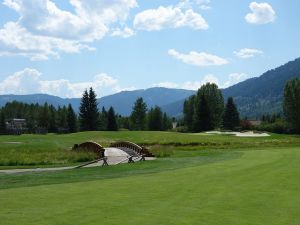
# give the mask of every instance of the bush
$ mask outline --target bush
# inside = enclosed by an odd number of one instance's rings
[[[288,129],[286,122],[282,120],[278,120],[273,123],[264,123],[260,125],[255,127],[256,130],[261,131],[267,131],[269,132],[281,134],[288,133],[289,130]]]

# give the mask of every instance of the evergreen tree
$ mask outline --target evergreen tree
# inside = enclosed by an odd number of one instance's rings
[[[213,125],[211,117],[212,113],[211,113],[209,105],[206,98],[204,94],[198,96],[195,102],[195,106],[194,123],[193,122],[194,128],[192,129],[196,132],[208,131],[213,129]]]
[[[99,112],[99,130],[104,131],[107,129],[107,123],[108,125],[107,119],[108,121],[107,114],[107,113],[104,107],[102,107],[102,110],[100,114]]]
[[[48,131],[49,125],[49,107],[47,103],[45,103],[43,107],[41,107],[39,111],[40,111],[38,119],[38,125],[39,127]]]
[[[117,120],[116,122],[116,117],[113,107],[110,107],[107,113],[107,130],[110,131],[117,131],[118,129]]]
[[[167,130],[171,128],[172,126],[170,118],[168,117],[166,113],[163,113],[162,124],[162,130]]]
[[[237,109],[236,105],[235,105],[232,97],[229,97],[227,101],[226,108],[225,106],[225,111],[223,117],[223,127],[226,129],[233,130],[240,125],[240,122],[239,113]]]
[[[57,132],[57,112],[54,106],[52,105],[50,105],[49,108],[49,132],[53,133]]]
[[[4,135],[7,134],[6,126],[5,115],[3,111],[4,110],[1,110],[0,115],[0,135]]]
[[[82,131],[90,131],[97,130],[98,126],[98,118],[99,114],[97,104],[96,94],[92,88],[90,88],[89,93],[86,89],[84,92],[81,101],[79,117],[80,115],[80,127]]]
[[[61,107],[63,108],[59,107],[58,106],[57,115],[57,125],[59,132],[66,133],[64,132],[68,132],[68,120],[67,116],[68,114],[68,110],[66,106]]]
[[[292,130],[296,132],[300,132],[300,80],[298,77],[287,82],[284,91],[284,101],[283,106],[284,110],[284,114],[289,125],[292,129]]]
[[[163,115],[161,110],[160,107],[156,106],[153,109],[152,107],[148,113],[148,126],[149,130],[154,131],[161,131],[163,128]]]
[[[195,101],[196,96],[194,95],[189,98],[189,99],[184,102],[184,123],[188,130],[188,131],[192,131],[193,129],[193,124],[194,120],[193,119],[194,117]]]
[[[200,87],[197,93],[197,97],[198,99],[202,98],[203,95],[206,100],[206,103],[209,107],[208,111],[210,112],[210,119],[211,119],[210,123],[212,126],[212,128],[216,128],[220,127],[222,120],[224,109],[224,99],[222,93],[218,88],[217,84],[208,83]]]
[[[93,88],[90,88],[89,93],[89,106],[90,114],[89,112],[90,120],[90,130],[97,130],[99,126],[99,120],[98,122],[99,113],[97,99],[96,93],[94,92]]]
[[[188,100],[185,101],[183,107],[184,119],[184,123],[188,130],[198,132],[204,130],[218,128],[221,124],[224,108],[224,101],[223,96],[217,85],[208,83],[200,87],[196,95],[191,96]],[[202,118],[205,114],[207,118]]]
[[[67,120],[68,128],[69,132],[73,133],[77,132],[77,118],[76,114],[73,109],[71,104],[69,104],[68,107]]]
[[[80,130],[83,131],[88,131],[90,129],[89,122],[90,122],[89,117],[89,95],[87,90],[85,90],[81,99],[80,109],[79,117],[80,115]]]
[[[144,103],[143,98],[138,98],[134,104],[133,110],[130,116],[131,128],[131,129],[136,130],[144,130],[146,126],[146,118],[147,106],[145,102]]]

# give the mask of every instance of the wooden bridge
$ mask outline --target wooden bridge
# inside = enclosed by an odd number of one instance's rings
[[[107,165],[114,165],[127,162],[132,163],[136,161],[144,161],[146,157],[154,157],[154,155],[145,148],[138,145],[134,143],[127,141],[121,141],[113,143],[108,147],[110,148],[105,148],[99,144],[95,142],[89,141],[78,145],[74,145],[73,150],[76,151],[85,151],[92,152],[97,154],[97,159],[91,162],[86,163],[82,165],[78,166],[78,168],[85,167],[96,163],[103,162],[102,166]],[[115,151],[120,152],[118,156],[114,156],[110,155],[111,151]]]
[[[142,155],[146,157],[154,157],[154,155],[148,151],[149,150],[136,144],[128,141],[120,141],[111,144],[110,147],[118,148],[122,150],[128,154],[128,155],[133,156],[142,156]]]

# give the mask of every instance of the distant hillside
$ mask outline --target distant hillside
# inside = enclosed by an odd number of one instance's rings
[[[103,105],[106,109],[112,106],[115,108],[116,112],[122,115],[128,115],[131,113],[133,104],[138,97],[143,97],[149,108],[156,105],[160,106],[167,105],[180,100],[186,98],[194,93],[193,91],[180,89],[156,88],[151,88],[143,90],[126,91],[115,94],[98,99],[100,109]],[[45,94],[35,94],[31,95],[0,95],[0,106],[4,106],[7,102],[16,101],[27,103],[29,104],[34,103],[43,104],[46,102],[55,106],[61,106],[65,105],[72,104],[73,108],[78,112],[80,104],[80,98],[66,99],[58,97]]]
[[[41,105],[45,103],[51,104],[57,107],[57,106],[61,106],[65,105],[72,104],[73,107],[77,109],[79,107],[80,103],[80,99],[72,98],[74,99],[66,99],[55,96],[44,94],[32,94],[30,95],[0,95],[0,107],[4,106],[7,102],[17,101],[30,104],[35,104],[37,103]]]
[[[265,113],[280,112],[282,111],[283,90],[286,83],[289,80],[296,77],[300,77],[300,58],[297,59],[275,69],[271,70],[256,78],[252,78],[228,88],[223,90],[224,99],[225,98],[232,96],[237,104],[240,112],[243,116],[247,116],[253,118],[258,117]]]
[[[269,71],[260,76],[261,77],[252,78],[228,88],[222,90],[225,99],[230,96],[232,96],[237,104],[240,112],[242,116],[246,116],[250,118],[260,117],[264,113],[282,112],[283,91],[286,81],[287,81],[295,77],[300,77],[300,58],[297,59],[275,69]],[[103,97],[99,101],[99,109],[103,106],[106,108],[113,106],[118,114],[128,116],[132,110],[132,107],[135,101],[139,97],[143,97],[149,108],[156,105],[161,107],[163,111],[168,113],[171,116],[182,116],[182,113],[184,100],[195,93],[195,91],[188,90],[163,88],[157,87],[158,88],[153,88],[131,91],[126,91]],[[4,95],[0,96],[0,107],[11,101],[18,101],[28,103],[36,103],[43,104],[46,102],[55,106],[71,104],[77,112],[80,104],[80,98],[69,99],[65,99],[44,94],[36,94],[34,95]]]
[[[151,88],[143,90],[129,91],[122,92],[112,95],[101,98],[99,102],[100,106],[104,106],[107,108],[113,106],[118,113],[122,115],[128,115],[131,113],[133,105],[135,101],[138,97],[142,97],[149,107],[155,106],[156,105],[161,107],[178,101],[184,99],[188,97],[194,93],[194,91],[179,89],[175,89],[163,88],[157,87],[159,88]]]

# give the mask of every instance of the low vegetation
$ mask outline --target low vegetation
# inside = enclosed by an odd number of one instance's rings
[[[160,157],[156,160],[116,166],[80,169],[52,172],[16,174],[6,175],[0,173],[0,197],[2,206],[0,210],[0,224],[37,224],[41,225],[66,224],[139,224],[175,224],[225,225],[229,224],[248,225],[252,224],[261,225],[269,224],[276,225],[298,225],[300,220],[299,213],[300,198],[298,189],[299,183],[298,175],[300,171],[300,136],[282,135],[273,135],[269,137],[251,138],[244,138],[227,135],[208,135],[203,133],[189,134],[165,132],[125,132],[86,132],[74,134],[58,135],[41,135],[1,136],[0,143],[1,160],[11,154],[21,153],[29,157],[44,152],[46,157],[51,152],[69,152],[69,148],[74,144],[91,139],[106,146],[113,141],[120,140],[127,140],[146,145]],[[9,152],[10,148],[16,148],[14,152]]]

